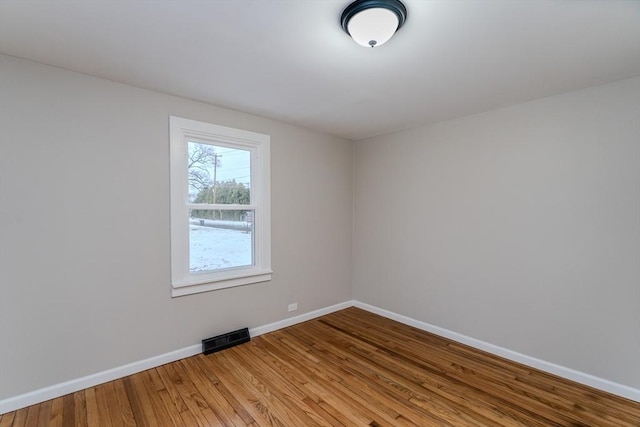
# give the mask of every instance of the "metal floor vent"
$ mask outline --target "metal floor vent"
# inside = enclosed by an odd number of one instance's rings
[[[246,342],[250,341],[250,337],[248,328],[244,328],[239,330],[227,333],[202,340],[202,353],[206,355],[212,353],[232,347]]]

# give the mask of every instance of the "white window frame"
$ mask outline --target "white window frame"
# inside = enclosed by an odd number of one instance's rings
[[[270,136],[253,132],[170,116],[170,177],[171,215],[171,293],[174,297],[267,281],[271,280],[270,191]],[[191,273],[189,269],[189,211],[199,207],[217,209],[221,207],[229,209],[254,210],[253,227],[253,265],[210,272]],[[251,201],[249,205],[231,205],[193,204],[189,203],[187,158],[189,141],[251,151]]]

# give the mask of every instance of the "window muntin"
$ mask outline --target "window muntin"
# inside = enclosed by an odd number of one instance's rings
[[[171,177],[171,214],[172,295],[176,296],[270,280],[270,215],[269,180],[269,136],[175,117],[170,117]]]

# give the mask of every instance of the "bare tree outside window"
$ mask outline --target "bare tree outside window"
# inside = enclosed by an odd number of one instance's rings
[[[188,147],[188,169],[189,191],[189,198],[192,203],[200,192],[215,185],[215,178],[212,179],[210,170],[213,168],[215,173],[216,168],[221,166],[221,155],[217,154],[215,149],[212,145],[189,142]]]

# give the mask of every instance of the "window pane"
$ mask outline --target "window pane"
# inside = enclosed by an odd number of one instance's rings
[[[194,142],[188,142],[188,160],[189,198],[190,203],[237,204],[250,204],[251,151]]]
[[[202,272],[208,272],[223,269],[238,267],[244,267],[253,265],[253,223],[254,211],[250,210],[191,210],[189,224],[189,269],[191,273]]]

